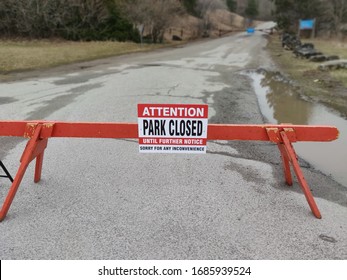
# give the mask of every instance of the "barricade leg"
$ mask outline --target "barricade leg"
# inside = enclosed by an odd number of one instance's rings
[[[281,154],[282,162],[285,178],[287,185],[291,186],[293,185],[293,181],[292,179],[290,167],[289,160],[284,144],[280,143],[278,145],[279,150]]]
[[[298,162],[296,154],[293,147],[286,134],[286,132],[282,131],[280,133],[285,147],[286,153],[289,158],[289,159],[292,164],[295,173],[298,179],[300,185],[302,189],[308,203],[311,209],[311,210],[315,217],[320,219],[322,217],[313,197],[313,196],[308,185]]]
[[[270,141],[277,144],[278,147],[281,155],[283,169],[287,185],[292,186],[293,183],[291,173],[289,161],[289,158],[281,137],[280,132],[278,128],[266,128],[266,131]]]
[[[35,129],[34,133],[32,137],[28,142],[24,151],[21,159],[21,163],[18,170],[13,182],[2,206],[0,213],[0,221],[3,221],[10,207],[18,189],[21,182],[29,164],[37,154],[42,154],[40,153],[44,152],[37,149],[38,145],[43,141],[39,139],[42,125],[37,125]]]
[[[40,181],[41,180],[42,166],[43,162],[44,152],[42,151],[43,152],[39,154],[36,158],[35,173],[34,178],[34,182],[36,183]]]

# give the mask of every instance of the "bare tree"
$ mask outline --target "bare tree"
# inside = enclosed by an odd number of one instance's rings
[[[344,36],[346,32],[344,32],[344,28],[347,22],[347,0],[322,0],[322,10],[321,14],[318,18],[318,25],[319,31],[323,34],[327,34],[337,36]]]
[[[218,9],[227,9],[227,6],[225,1],[223,0],[197,0],[196,9],[197,12],[200,17],[202,18],[207,14],[208,14]]]
[[[332,19],[334,33],[338,35],[342,30],[341,29],[343,23],[347,23],[347,0],[332,0],[330,1],[329,1],[331,5],[330,9],[328,10]]]
[[[151,28],[152,38],[154,43],[163,41],[164,34],[165,30],[169,27],[175,17],[184,12],[183,8],[180,3],[176,0],[156,0],[154,6],[151,10]]]
[[[66,0],[1,0],[0,5],[0,28],[7,32],[30,37],[48,37],[54,34],[60,29],[69,28],[73,29],[83,26],[88,26],[92,28],[107,18],[107,11],[103,0],[74,0],[70,1]]]
[[[78,40],[138,40],[137,34],[130,23],[124,19],[119,9],[119,0],[0,0],[0,34],[7,36],[20,36],[32,38],[44,38],[56,36],[60,36],[67,39]]]
[[[122,7],[124,12],[129,20],[135,25],[138,30],[140,34],[141,42],[142,44],[145,27],[146,28],[148,28],[151,24],[151,20],[150,17],[149,18],[151,6],[149,2],[151,1],[143,0],[125,0],[123,1],[122,2]]]
[[[197,0],[196,8],[197,14],[198,12],[199,17],[203,19],[203,31],[206,36],[207,34],[211,28],[211,23],[210,19],[211,13],[218,9],[227,9],[226,1],[222,0]]]
[[[129,19],[141,30],[146,29],[150,32],[153,43],[162,42],[163,40],[165,30],[169,27],[173,20],[176,15],[183,13],[183,8],[179,1],[175,0],[124,0],[123,3],[127,14]]]

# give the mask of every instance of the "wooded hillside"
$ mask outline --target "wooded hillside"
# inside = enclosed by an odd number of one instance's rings
[[[33,38],[38,38],[61,37],[73,40],[108,40],[112,39],[122,41],[129,40],[138,41],[138,35],[131,22],[123,15],[118,1],[110,0],[0,0],[0,35],[10,37],[17,36]]]
[[[165,34],[172,26],[173,22],[180,18],[195,17],[198,27],[196,37],[207,35],[212,28],[223,29],[226,21],[224,16],[224,23],[218,24],[211,19],[211,14],[218,10],[235,12],[252,20],[256,19],[265,20],[275,19],[281,28],[295,32],[300,19],[313,18],[317,19],[317,28],[318,34],[343,37],[347,35],[347,0],[0,0],[0,37],[7,37],[46,38],[59,37],[71,40],[110,40],[139,42],[143,39],[149,42],[162,42]],[[230,19],[235,15],[230,14]]]
[[[298,27],[299,19],[316,19],[317,24],[316,29],[318,35],[337,36],[342,39],[347,36],[347,0],[271,0],[276,4],[275,15],[278,26],[289,31],[296,32]]]

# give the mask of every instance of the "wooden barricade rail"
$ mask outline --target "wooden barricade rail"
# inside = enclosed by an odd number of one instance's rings
[[[0,136],[12,136],[29,138],[21,158],[19,167],[12,184],[2,206],[0,213],[0,221],[2,221],[6,216],[29,164],[32,160],[36,159],[34,182],[39,182],[41,178],[43,160],[44,152],[47,146],[49,138],[58,137],[99,138],[138,138],[138,127],[137,123],[105,123],[42,121],[0,121]],[[208,129],[207,140],[240,140],[263,141],[269,141],[277,144],[281,155],[286,183],[289,185],[293,184],[290,166],[291,164],[303,192],[311,210],[316,218],[321,218],[321,215],[308,185],[300,168],[295,151],[292,145],[293,142],[302,141],[332,141],[338,139],[338,131],[336,127],[324,126],[293,125],[291,124],[273,125],[209,124]]]

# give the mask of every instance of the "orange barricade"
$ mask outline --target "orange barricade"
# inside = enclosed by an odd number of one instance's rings
[[[29,164],[32,160],[36,159],[34,182],[40,181],[41,176],[44,152],[47,146],[48,138],[57,137],[107,138],[138,138],[138,125],[135,123],[91,123],[69,122],[43,121],[0,121],[0,136],[8,136],[25,137],[29,139],[22,155],[19,168],[14,178],[13,182],[2,206],[0,214],[0,222],[4,219],[11,205],[22,179]],[[292,143],[299,141],[332,141],[338,138],[338,131],[336,127],[324,126],[314,126],[283,124],[281,125],[244,125],[222,124],[209,124],[207,140],[240,140],[269,141],[275,143],[278,147],[281,154],[286,182],[288,185],[292,185],[291,164],[296,176],[312,212],[316,218],[321,218],[320,212],[317,206],[307,183],[300,168]]]

